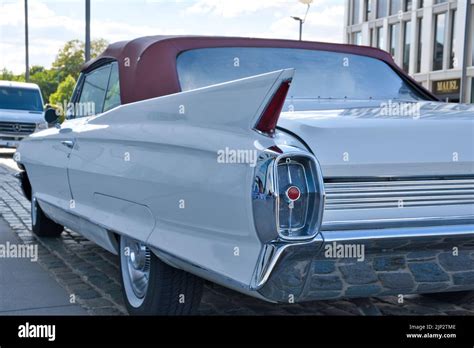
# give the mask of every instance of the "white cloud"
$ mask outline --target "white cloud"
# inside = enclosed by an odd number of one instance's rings
[[[77,32],[81,32],[84,24],[81,20],[58,14],[53,11],[44,3],[42,3],[37,0],[30,1],[28,3],[29,25],[33,29],[53,28]],[[24,6],[23,1],[17,1],[12,3],[2,3],[0,6],[0,26],[24,26]]]
[[[278,8],[283,6],[287,6],[290,2],[283,0],[198,0],[196,3],[188,8],[186,12],[197,14],[211,14],[228,18],[234,17],[259,11],[272,8]]]
[[[146,0],[135,5],[134,0],[122,1],[110,1],[106,4],[110,11],[97,11],[98,5],[94,6],[91,28],[93,38],[104,38],[110,42],[132,39],[141,36],[164,34],[218,35],[296,39],[298,35],[298,23],[289,16],[304,16],[305,6],[295,0],[175,0]],[[37,0],[29,0],[30,53],[30,65],[50,66],[58,51],[66,41],[77,38],[82,39],[84,35],[84,15],[81,1],[70,2],[66,14],[60,12],[67,0],[52,2]],[[22,0],[0,0],[0,69],[6,67],[16,73],[24,72],[24,9]],[[341,42],[343,33],[343,0],[315,0],[304,26],[304,40]],[[93,4],[104,4],[104,0]],[[156,19],[158,13],[161,20]],[[74,7],[79,11],[73,12]]]
[[[306,7],[297,0],[198,0],[195,4],[187,8],[187,12],[197,15],[217,16],[232,19],[240,19],[243,23],[246,15],[257,13],[268,17],[271,21],[266,30],[257,32],[253,31],[246,32],[245,26],[242,26],[240,33],[230,32],[226,32],[226,27],[221,30],[220,35],[236,35],[256,37],[297,39],[298,35],[298,23],[289,16],[304,16]],[[342,42],[343,31],[344,6],[342,1],[326,0],[315,0],[312,5],[305,24],[304,25],[304,39],[308,40],[332,42]]]

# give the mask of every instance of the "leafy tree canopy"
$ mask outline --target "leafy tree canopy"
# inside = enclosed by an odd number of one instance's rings
[[[72,40],[67,42],[59,51],[53,63],[51,70],[41,66],[32,66],[30,69],[30,81],[39,85],[41,89],[45,102],[49,101],[50,104],[57,104],[58,101],[63,102],[63,98],[72,94],[73,84],[71,90],[71,81],[76,81],[79,75],[81,68],[84,63],[85,49],[85,43],[79,40]],[[103,39],[98,39],[91,42],[91,58],[93,59],[103,52],[108,45],[107,41]],[[5,68],[0,71],[0,80],[17,81],[25,81],[24,74],[17,75]]]
[[[68,103],[72,95],[76,82],[76,80],[70,74],[65,80],[60,83],[56,91],[49,97],[50,104],[58,106],[63,106]]]

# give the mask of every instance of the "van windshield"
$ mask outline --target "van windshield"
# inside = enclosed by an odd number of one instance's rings
[[[38,90],[34,89],[23,88],[13,87],[8,87],[0,86],[0,109],[20,110],[33,111],[43,111],[42,99]]]
[[[185,51],[178,56],[177,67],[181,87],[183,91],[189,90],[288,68],[297,69],[287,98],[314,100],[318,99],[381,100],[419,100],[424,98],[395,72],[389,65],[382,61],[371,57],[335,52],[285,48],[272,48],[230,47],[228,48],[208,48]]]

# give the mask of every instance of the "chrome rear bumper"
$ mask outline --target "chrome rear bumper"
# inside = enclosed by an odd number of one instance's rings
[[[273,243],[265,246],[254,279],[252,288],[269,301],[286,303],[329,299],[426,293],[469,290],[474,290],[474,220],[462,225],[455,225],[364,230],[324,231],[311,241],[304,243]],[[363,258],[340,256],[335,253],[328,253],[337,249],[342,250],[363,250]]]

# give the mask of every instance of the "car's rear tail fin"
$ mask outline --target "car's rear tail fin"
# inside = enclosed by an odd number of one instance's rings
[[[286,69],[228,82],[135,103],[124,105],[105,114],[91,123],[101,123],[101,118],[111,117],[120,122],[140,122],[140,118],[146,118],[147,122],[153,121],[162,122],[184,122],[192,126],[219,128],[231,128],[236,131],[240,129],[245,130],[257,130],[262,133],[269,134],[273,133],[284,103],[295,69]]]

